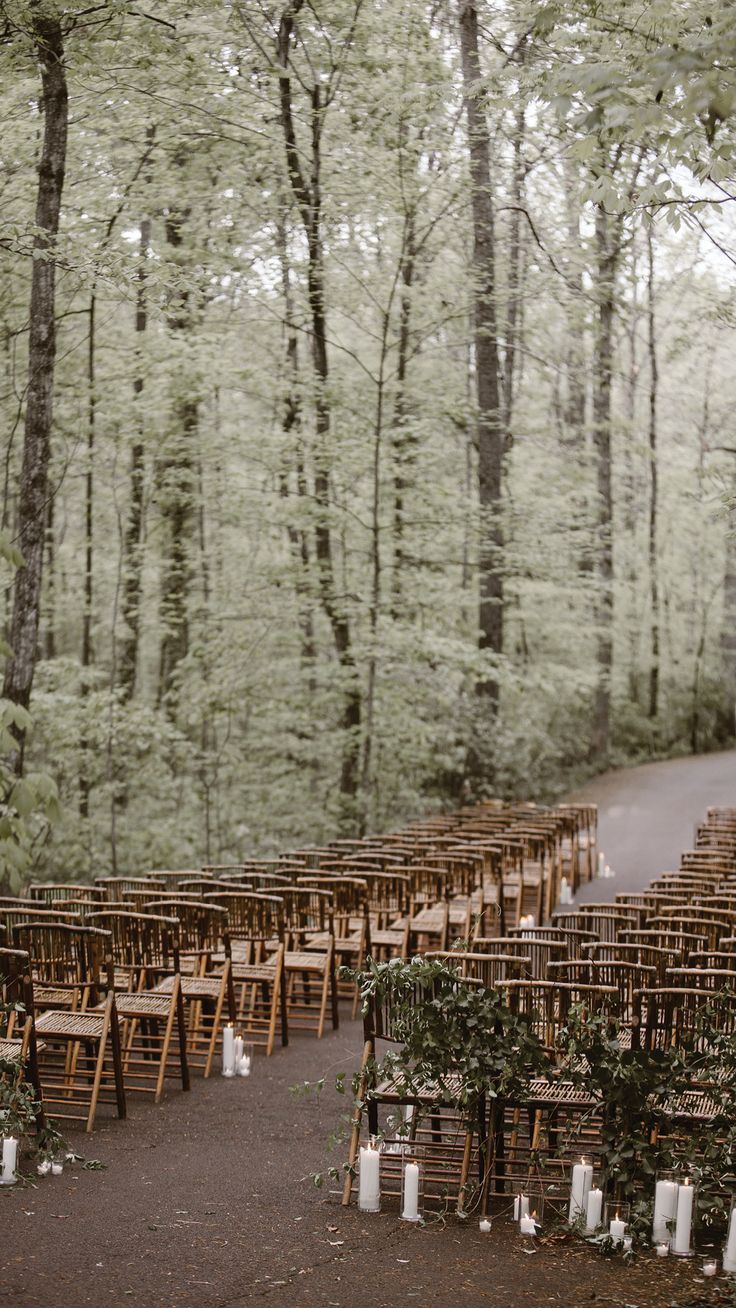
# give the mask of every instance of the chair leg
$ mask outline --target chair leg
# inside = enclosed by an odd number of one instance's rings
[[[109,1022],[117,1105],[118,1111],[118,1117],[122,1119],[126,1117],[127,1113],[121,1052],[120,1032],[118,1019],[114,1004],[114,996],[113,994]]]
[[[177,992],[177,1019],[180,1061],[182,1088],[185,1092],[190,1090],[190,1078],[187,1053],[187,1037],[185,1011],[180,977]]]
[[[163,1094],[167,1061],[173,1030],[173,1026],[177,1010],[176,994],[172,994],[161,1050],[160,1061],[154,1098],[155,1103],[160,1103]],[[178,977],[175,981],[175,991],[178,987]]]
[[[227,974],[230,967],[230,959],[225,962],[225,968],[216,1005],[204,1074],[205,1079],[210,1077],[214,1057],[217,1038],[220,1027],[225,997],[227,992],[228,980]]]

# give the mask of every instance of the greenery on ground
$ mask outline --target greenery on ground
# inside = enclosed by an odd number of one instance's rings
[[[482,790],[546,799],[596,768],[732,742],[736,696],[736,602],[733,247],[734,35],[729,7],[693,0],[617,4],[472,0],[279,0],[276,5],[164,0],[152,9],[114,0],[7,0],[0,8],[0,102],[4,124],[0,184],[2,527],[25,558],[14,581],[8,558],[3,587],[8,663],[0,721],[6,764],[0,820],[0,884],[16,886],[28,873],[79,876],[221,860],[393,822]]]

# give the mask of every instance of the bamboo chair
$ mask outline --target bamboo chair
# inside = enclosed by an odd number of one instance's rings
[[[179,1079],[183,1090],[189,1090],[190,1082],[187,1058],[187,1034],[181,986],[178,937],[179,924],[176,918],[105,910],[90,916],[89,923],[110,932],[115,972],[116,1005],[121,1032],[123,1074],[127,1091],[153,1095],[155,1104],[163,1098],[166,1077]],[[169,994],[155,993],[154,986],[164,976],[175,978]],[[176,1026],[178,1037],[178,1049],[172,1044]]]
[[[211,970],[210,960],[223,938],[227,927],[227,908],[210,898],[201,901],[185,898],[181,891],[161,900],[154,900],[145,905],[144,911],[149,914],[168,916],[178,920],[178,946],[179,958],[184,964],[183,971],[196,976],[205,974]]]
[[[360,877],[367,884],[371,947],[371,955],[379,961],[394,957],[407,957],[409,952],[410,914],[410,899],[411,881],[408,873],[362,872]]]
[[[533,927],[510,927],[507,934],[511,938],[521,938],[554,941],[565,944],[570,958],[579,958],[585,945],[594,941],[598,941],[598,936],[593,932],[566,927],[550,926],[537,926]]]
[[[198,878],[203,875],[199,868],[181,870],[169,869],[155,869],[143,874],[142,879],[158,886],[162,881],[167,888],[167,892],[178,889],[180,881],[188,879]]]
[[[45,1106],[58,1120],[84,1121],[87,1133],[93,1129],[99,1103],[105,1098],[108,1087],[112,1088],[119,1118],[127,1116],[119,1029],[112,975],[111,939],[109,933],[95,928],[30,921],[14,927],[13,937],[16,947],[28,953],[33,961],[35,999],[36,977],[47,1002],[55,990],[64,995],[75,994],[71,1009],[46,1008],[34,1021],[39,1039],[40,1069]],[[109,989],[100,1011],[95,1011],[101,995],[101,967],[104,959]]]
[[[512,954],[529,957],[531,961],[531,975],[533,979],[541,981],[545,978],[548,964],[553,961],[562,961],[567,957],[568,947],[566,942],[554,940],[544,940],[522,935],[517,937],[479,937],[471,942],[473,951],[482,954]]]
[[[365,881],[354,877],[327,877],[312,874],[299,876],[297,885],[329,892],[332,898],[335,966],[338,971],[342,967],[348,967],[354,971],[360,971],[370,947],[370,926],[368,910],[367,887]],[[351,1001],[353,1019],[357,1014],[359,991],[355,981],[342,981],[338,979],[337,986],[338,998],[342,992]],[[310,936],[306,941],[308,950],[314,945],[323,950],[329,943],[324,933],[315,937]]]
[[[231,964],[232,1020],[242,1025],[250,1041],[263,1047],[267,1056],[272,1055],[277,1030],[280,1026],[281,1046],[288,1045],[288,1029],[284,962],[285,946],[284,907],[281,898],[254,892],[218,889],[216,893],[217,903],[227,909],[227,924],[223,956]]]
[[[686,964],[691,953],[705,950],[709,946],[705,935],[696,935],[690,931],[664,928],[648,928],[632,932],[622,932],[619,943],[624,944],[628,943],[646,945],[653,945],[658,947],[677,951],[681,961]]]
[[[584,956],[595,962],[613,962],[620,960],[655,969],[658,985],[664,985],[666,968],[682,965],[682,952],[678,949],[662,947],[654,944],[642,944],[615,942],[597,942],[583,945]]]
[[[395,1028],[397,1012],[395,998],[389,989],[380,1001],[373,995],[363,1014],[363,1053],[354,1110],[342,1198],[344,1207],[351,1203],[354,1175],[361,1135],[366,1118],[370,1137],[379,1134],[379,1119],[388,1108],[387,1131],[397,1113],[405,1117],[409,1127],[409,1135],[390,1142],[397,1151],[393,1176],[389,1171],[395,1155],[385,1152],[382,1161],[382,1188],[384,1192],[399,1189],[402,1148],[407,1142],[421,1142],[426,1153],[425,1168],[425,1194],[438,1188],[444,1197],[455,1191],[459,1205],[466,1190],[472,1158],[473,1133],[468,1131],[457,1112],[441,1104],[437,1088],[429,1085],[417,1094],[406,1095],[395,1081],[376,1081],[376,1068],[383,1046],[403,1043],[403,1032]],[[417,1006],[430,1000],[433,994],[417,986],[413,1001]],[[468,987],[476,983],[466,978],[462,983]]]
[[[637,928],[628,915],[615,911],[616,906],[610,904],[606,908],[588,913],[585,907],[569,912],[556,912],[552,924],[568,928],[595,931],[601,941],[615,941],[621,932]]]
[[[647,927],[653,930],[682,932],[696,935],[705,940],[705,948],[714,950],[718,949],[720,940],[730,934],[735,924],[726,919],[702,915],[691,909],[677,914],[667,915],[661,914],[648,920]]]
[[[46,1121],[38,1062],[39,1045],[37,1041],[33,1000],[33,986],[29,955],[24,951],[5,948],[0,943],[0,996],[7,1008],[0,1023],[0,1081],[11,1079],[16,1086],[26,1079],[33,1087],[36,1129],[39,1133],[45,1129]]]
[[[322,1038],[329,1004],[333,1029],[338,1029],[339,1021],[335,967],[335,935],[333,919],[333,902],[331,892],[306,886],[299,886],[282,890],[279,895],[284,907],[285,948],[284,965],[288,1021],[290,1026],[316,1031],[317,1038]],[[315,1005],[315,979],[319,989]]]
[[[496,954],[476,953],[458,950],[427,953],[426,958],[438,958],[457,967],[462,976],[478,982],[486,989],[497,990],[510,980],[530,979],[532,975],[532,961],[530,957],[517,954]]]

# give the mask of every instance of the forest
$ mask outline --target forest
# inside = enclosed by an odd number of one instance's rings
[[[736,39],[733,6],[700,0],[252,0],[65,0],[0,0],[0,429],[2,433],[3,662],[0,881],[15,892],[30,876],[84,877],[226,861],[391,825],[484,794],[548,800],[607,767],[732,743],[736,694],[736,229],[733,221]]]

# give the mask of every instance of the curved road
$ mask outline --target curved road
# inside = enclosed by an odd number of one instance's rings
[[[608,772],[595,779],[574,794],[571,799],[597,803],[599,807],[599,846],[616,875],[614,879],[595,881],[581,890],[576,902],[612,900],[618,891],[642,889],[659,872],[678,868],[681,850],[693,848],[694,826],[710,806],[736,805],[736,750],[650,763],[626,770]]]

